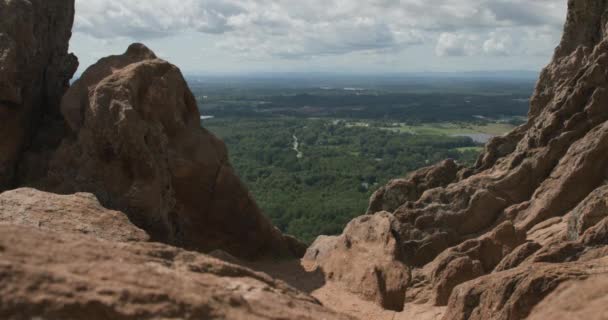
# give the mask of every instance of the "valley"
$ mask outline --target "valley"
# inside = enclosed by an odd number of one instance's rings
[[[432,89],[422,90],[417,82],[428,83],[425,79],[404,79],[400,85],[381,82],[375,89],[343,90],[314,89],[294,79],[290,82],[303,88],[285,87],[285,82],[276,81],[273,85],[231,84],[202,87],[192,83],[202,114],[206,115],[201,125],[224,140],[237,173],[251,191],[263,211],[280,230],[310,243],[318,236],[339,234],[349,220],[366,212],[370,195],[390,180],[447,158],[466,166],[474,165],[485,143],[492,137],[507,133],[524,121],[527,110],[518,99],[532,89],[532,84],[524,80],[492,83],[491,95],[476,92],[489,85],[484,81],[461,80],[457,82],[470,82],[470,88],[462,88],[439,79]],[[358,100],[367,93],[368,98],[385,104],[363,105]],[[443,104],[444,99],[464,101],[463,105]],[[366,77],[351,85],[358,88],[365,87]],[[437,113],[431,104],[445,111]],[[332,86],[345,86],[349,83],[340,82]],[[495,114],[494,119],[479,114]],[[395,115],[387,118],[383,113],[391,113]],[[407,107],[412,102],[420,107]],[[490,99],[494,102],[488,105],[486,99]],[[340,101],[351,106],[341,105]]]

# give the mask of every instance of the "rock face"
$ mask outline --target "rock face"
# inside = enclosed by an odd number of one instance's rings
[[[77,59],[67,53],[74,13],[74,1],[0,0],[0,116],[2,140],[0,144],[0,191],[21,186],[33,187],[54,193],[67,194],[86,192],[94,194],[105,207],[127,213],[130,220],[143,229],[155,240],[199,251],[225,250],[240,257],[250,258],[262,255],[303,255],[304,250],[297,240],[282,235],[263,215],[245,187],[233,171],[223,142],[200,127],[200,115],[194,98],[180,72],[175,66],[156,58],[155,54],[143,45],[133,44],[125,54],[102,59],[83,74],[66,93],[68,82],[77,68]]]
[[[570,281],[561,285],[533,310],[529,319],[536,320],[552,319],[557,320],[577,319],[602,320],[608,318],[608,314],[606,307],[608,300],[608,276],[604,275],[592,277],[583,281]]]
[[[446,160],[435,166],[420,169],[410,174],[404,179],[397,179],[392,181],[387,185],[379,189],[372,195],[368,209],[366,214],[371,214],[382,211],[393,211],[406,202],[416,200],[427,190],[439,187],[444,187],[457,180],[459,171],[463,169],[452,160]]]
[[[68,54],[68,47],[74,15],[74,1],[56,0],[0,0],[0,124],[0,183],[0,191],[15,185],[19,162],[23,160],[25,151],[31,148],[37,133],[59,117],[59,103],[78,64],[75,56]],[[52,134],[47,134],[48,143],[54,143]]]
[[[246,188],[235,174],[229,162],[226,148],[222,141],[200,127],[200,116],[195,100],[178,68],[156,57],[154,53],[141,44],[134,44],[122,55],[105,58],[85,71],[68,91],[61,104],[61,109],[72,132],[64,140],[51,161],[48,177],[39,184],[47,190],[60,193],[89,192],[95,194],[104,206],[125,212],[135,224],[148,232],[154,240],[205,252],[220,249],[241,257],[249,258],[267,254],[276,255],[303,254],[296,241],[284,238],[262,214]]]
[[[608,29],[608,2],[597,0],[569,1],[569,11],[562,42],[556,50],[553,60],[543,71],[532,99],[528,122],[507,135],[492,140],[473,168],[461,169],[447,162],[415,172],[405,179],[394,181],[379,190],[371,199],[369,214],[389,210],[394,217],[390,232],[398,244],[387,246],[401,253],[394,258],[412,271],[412,280],[407,288],[405,300],[411,303],[448,305],[445,319],[522,319],[528,316],[533,307],[563,282],[582,279],[608,271],[604,256],[608,255],[607,211],[608,163]],[[344,254],[339,249],[332,257],[323,257],[323,261],[337,259]],[[323,247],[324,243],[334,240],[318,239],[316,247]],[[387,232],[370,230],[379,236]]]
[[[466,241],[459,245],[446,250],[427,266],[431,271],[430,277],[435,295],[435,305],[446,305],[453,289],[458,285],[493,271],[496,267],[508,254],[525,241],[525,233],[518,230],[509,222],[505,222],[492,231],[476,239]]]
[[[570,280],[583,280],[593,275],[606,274],[607,258],[583,263],[549,264],[540,264],[511,270],[482,277],[457,287],[451,297],[446,313],[442,319],[447,320],[469,320],[493,319],[510,320],[527,318],[534,306],[540,302],[550,293],[557,288],[560,284]],[[552,306],[559,309],[558,305]]]
[[[83,193],[64,196],[43,192],[33,189],[18,189],[0,194],[0,223],[29,226],[45,230],[60,232],[84,234],[107,240],[126,242],[127,241],[148,241],[149,237],[144,231],[131,224],[126,215],[121,212],[108,210],[102,207],[94,195]]]
[[[165,245],[139,242],[113,242],[73,233],[55,233],[30,227],[0,224],[0,318],[10,320],[33,319],[71,319],[75,320],[140,319],[307,319],[351,319],[323,308],[315,299],[265,275],[197,253],[186,251]]]
[[[347,290],[360,295],[367,299],[375,302],[387,309],[399,311],[403,310],[405,299],[405,292],[410,280],[410,276],[408,268],[400,262],[400,256],[399,248],[391,230],[391,225],[394,221],[392,214],[384,212],[371,216],[364,216],[356,219],[349,223],[342,235],[338,237],[321,237],[309,248],[303,260],[321,270],[328,281],[335,281],[344,286]]]

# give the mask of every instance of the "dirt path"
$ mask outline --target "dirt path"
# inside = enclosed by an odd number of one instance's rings
[[[300,290],[308,293],[320,301],[323,305],[336,311],[354,316],[362,320],[430,320],[441,319],[445,308],[426,305],[420,305],[412,304],[406,305],[403,312],[386,311],[372,302],[366,301],[361,299],[357,296],[348,292],[338,285],[331,283],[326,283],[323,273],[319,270],[311,271],[311,266],[306,265],[298,260],[289,260],[287,261],[264,261],[252,263],[245,263],[246,266],[255,270],[263,272],[283,281]]]
[[[300,159],[304,157],[304,156],[303,152],[299,149],[300,145],[298,138],[294,133],[293,138],[294,139],[293,146],[293,150],[296,151],[297,155],[297,158]]]

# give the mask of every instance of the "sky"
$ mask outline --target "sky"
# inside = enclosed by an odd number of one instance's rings
[[[132,42],[143,42],[160,57],[175,64],[188,74],[223,74],[291,72],[385,73],[523,70],[538,71],[548,63],[559,41],[565,20],[567,0],[76,0],[76,17],[71,49],[79,58],[81,66],[79,72],[104,56],[123,53]]]

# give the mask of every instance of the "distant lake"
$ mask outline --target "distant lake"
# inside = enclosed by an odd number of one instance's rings
[[[215,118],[215,116],[205,115],[204,115],[199,118],[202,120],[207,120]]]

